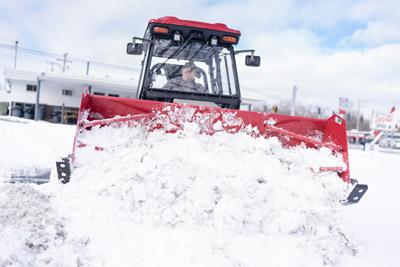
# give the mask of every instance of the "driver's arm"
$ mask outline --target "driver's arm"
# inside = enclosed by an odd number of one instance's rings
[[[176,86],[175,82],[174,84],[172,80],[169,80],[162,88],[162,89],[166,89],[171,90],[175,88]]]
[[[208,93],[206,89],[202,84],[196,83],[196,92],[203,93]]]

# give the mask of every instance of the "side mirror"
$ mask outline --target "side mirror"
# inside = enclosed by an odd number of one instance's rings
[[[253,56],[247,55],[245,58],[245,65],[248,66],[258,67],[260,66],[260,62],[261,60],[260,56]]]
[[[143,51],[143,44],[137,44],[139,43],[132,44],[134,43],[128,43],[127,46],[127,51],[126,49],[127,54],[132,55],[141,55]]]

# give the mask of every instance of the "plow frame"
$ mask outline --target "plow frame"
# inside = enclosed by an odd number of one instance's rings
[[[334,115],[326,120],[247,111],[224,109],[220,108],[171,103],[93,95],[89,94],[86,88],[82,96],[72,154],[56,162],[57,166],[58,179],[63,183],[68,183],[72,173],[75,149],[87,146],[78,140],[79,134],[85,130],[89,130],[95,126],[101,127],[126,123],[142,123],[152,125],[149,131],[164,128],[154,120],[156,115],[162,114],[168,117],[171,111],[188,108],[192,110],[192,120],[198,115],[209,115],[211,122],[202,126],[203,133],[211,135],[218,131],[223,131],[233,134],[247,127],[259,130],[257,135],[265,138],[276,137],[281,141],[283,147],[293,147],[301,145],[306,147],[315,149],[326,148],[331,150],[332,154],[341,156],[345,166],[325,166],[313,172],[336,172],[341,179],[348,184],[349,193],[343,204],[357,203],[368,189],[368,185],[359,185],[356,180],[350,178],[348,147],[345,121],[341,117]],[[165,129],[167,133],[182,129],[182,121],[170,121],[174,125],[173,129]],[[224,118],[229,115],[240,121],[240,124],[230,124],[224,123]],[[222,122],[222,129],[217,130],[212,127],[218,122]],[[102,150],[103,148],[96,146],[95,150]]]

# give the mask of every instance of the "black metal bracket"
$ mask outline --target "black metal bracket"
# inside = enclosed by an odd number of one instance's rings
[[[62,160],[56,161],[56,166],[57,170],[58,178],[61,182],[61,183],[65,184],[69,182],[70,180],[71,175],[72,171],[71,160],[71,155],[68,156],[60,159]]]
[[[359,184],[358,185],[357,180],[351,179],[351,184],[355,185],[354,187],[347,198],[347,200],[342,204],[347,205],[358,203],[368,189],[368,185],[364,184]]]

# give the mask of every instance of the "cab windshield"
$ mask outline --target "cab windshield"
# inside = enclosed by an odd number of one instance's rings
[[[192,92],[209,94],[230,95],[236,95],[237,92],[233,66],[233,49],[228,47],[216,46],[208,45],[204,43],[190,40],[182,43],[171,40],[163,39],[155,39],[152,48],[150,49],[151,57],[149,72],[146,81],[145,87],[150,88]],[[190,79],[181,74],[190,70],[194,72]],[[186,87],[188,85],[192,86],[193,83],[193,88]]]

